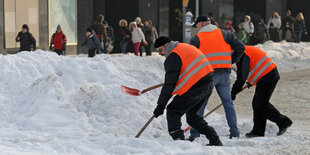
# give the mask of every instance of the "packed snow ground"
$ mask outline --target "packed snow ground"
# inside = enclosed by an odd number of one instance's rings
[[[275,124],[268,122],[266,133],[266,137],[249,139],[241,136],[239,140],[227,138],[229,134],[225,116],[219,113],[214,113],[207,118],[208,123],[215,128],[224,144],[224,147],[205,147],[208,142],[204,136],[192,143],[187,141],[173,141],[168,134],[165,115],[155,119],[144,132],[139,139],[133,138],[151,116],[156,104],[160,89],[155,90],[138,97],[121,94],[120,84],[141,89],[163,82],[164,72],[163,66],[164,58],[158,57],[138,57],[131,55],[99,55],[91,59],[84,55],[74,56],[59,56],[51,52],[37,50],[33,53],[23,52],[13,55],[0,55],[0,154],[7,154],[146,154],[262,154],[273,153],[290,154],[307,153],[310,149],[310,140],[304,132],[299,132],[298,127],[291,128],[282,136],[275,136],[278,129]],[[310,68],[310,43],[302,43],[298,44],[285,42],[277,43],[268,42],[263,45],[258,45],[272,57],[279,67],[280,72],[285,72]],[[250,131],[252,127],[252,117],[238,117],[238,125],[242,135]],[[187,127],[184,117],[182,126]],[[306,98],[308,93],[303,92]]]

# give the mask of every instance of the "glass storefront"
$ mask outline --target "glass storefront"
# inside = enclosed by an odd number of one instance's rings
[[[76,44],[77,42],[77,12],[76,14],[77,6],[77,1],[75,0],[49,0],[49,7],[48,5],[49,10],[48,15],[49,13],[49,40],[53,34],[56,30],[57,25],[60,25],[63,31],[67,38],[67,43],[70,44]]]

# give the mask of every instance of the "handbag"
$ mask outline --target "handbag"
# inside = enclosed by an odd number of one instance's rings
[[[112,42],[109,42],[106,48],[106,50],[108,53],[109,55],[110,53],[113,49],[114,48],[112,44],[110,43]]]

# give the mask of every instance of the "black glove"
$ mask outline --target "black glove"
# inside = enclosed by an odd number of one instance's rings
[[[245,83],[249,86],[247,87],[248,89],[252,87],[253,85],[248,82]]]
[[[51,45],[50,48],[51,52],[53,49],[53,47]]]
[[[236,94],[232,92],[231,91],[231,96],[232,100],[235,100],[236,98]]]
[[[153,113],[155,117],[156,118],[163,114],[165,109],[165,106],[158,104]]]

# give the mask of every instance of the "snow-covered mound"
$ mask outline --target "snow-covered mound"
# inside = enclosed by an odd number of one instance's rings
[[[285,72],[295,70],[305,69],[310,68],[310,44],[309,42],[305,42],[295,43],[283,41],[278,43],[270,41],[268,41],[263,44],[260,44],[256,46],[260,48],[267,53],[268,57],[269,55],[277,65],[280,71],[281,72]]]
[[[163,82],[164,76],[163,62],[165,58],[157,57],[138,57],[130,55],[100,55],[91,59],[84,56],[59,56],[53,53],[39,50],[31,53],[23,52],[13,55],[0,55],[0,149],[1,154],[104,154],[234,154],[266,153],[265,147],[296,145],[304,142],[304,137],[296,134],[289,130],[285,136],[275,137],[277,126],[273,124],[267,124],[266,138],[246,139],[242,137],[238,140],[231,140],[226,136],[229,134],[225,116],[215,113],[209,116],[207,120],[217,131],[226,147],[206,147],[207,141],[204,136],[193,143],[185,141],[172,141],[167,131],[166,119],[164,115],[154,120],[138,140],[133,138],[151,116],[156,104],[160,89],[155,90],[138,97],[121,94],[120,84],[141,89]],[[309,61],[310,57],[304,58],[310,45],[303,42],[303,52],[297,51],[293,60],[296,64],[305,62],[300,59]],[[242,135],[251,130],[252,120],[239,118],[238,123]],[[284,52],[286,47],[274,52],[282,52],[283,57],[274,54],[274,62],[280,62],[284,59],[291,61]],[[272,49],[270,45],[278,46],[273,43],[265,43],[262,48]],[[299,45],[282,43],[290,49],[294,49]],[[188,126],[183,119],[183,127]],[[271,50],[265,51],[270,55]],[[281,63],[277,65],[284,68]]]

